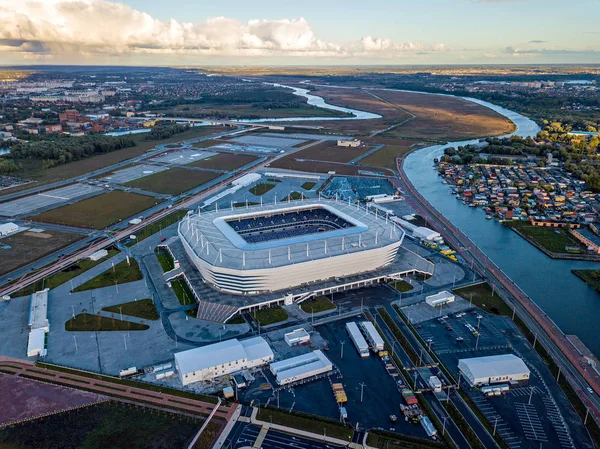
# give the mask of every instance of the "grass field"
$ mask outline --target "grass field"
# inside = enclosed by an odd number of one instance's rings
[[[272,307],[263,309],[252,312],[252,317],[261,325],[259,326],[264,326],[284,321],[288,319],[288,314],[283,308],[279,306]]]
[[[34,283],[12,294],[14,297],[30,295],[45,288],[49,288],[52,289],[76,277],[119,253],[119,250],[112,248],[108,250],[107,256],[97,261],[93,261],[89,259],[82,259],[76,262],[72,265],[59,272],[54,274],[49,277]]]
[[[179,221],[187,214],[187,210],[181,210],[172,213],[157,221],[143,228],[136,233],[136,238],[135,243],[139,242],[153,235],[158,232],[160,232],[167,227]]]
[[[153,197],[122,191],[112,191],[107,193],[41,213],[30,218],[37,221],[98,229],[103,229],[122,220],[135,215],[161,202]]]
[[[397,168],[396,159],[404,155],[413,149],[409,146],[385,145],[384,147],[366,157],[360,161],[360,164],[373,166],[390,168],[394,170]]]
[[[265,422],[277,424],[301,430],[318,434],[322,434],[324,429],[326,429],[326,435],[346,441],[351,441],[353,433],[352,427],[345,427],[337,421],[324,418],[299,412],[287,413],[285,411],[273,408],[266,408],[260,407],[258,410],[257,419]]]
[[[401,292],[407,292],[413,290],[413,286],[407,282],[405,281],[397,281],[390,284],[390,285],[398,291]]]
[[[206,127],[194,127],[185,132],[176,135],[169,139],[146,141],[144,133],[131,136],[136,142],[136,146],[96,156],[62,165],[45,170],[41,168],[42,161],[38,160],[29,160],[17,161],[23,163],[24,167],[23,172],[16,173],[16,176],[23,176],[38,181],[36,186],[67,179],[85,174],[144,154],[149,151],[153,150],[156,145],[177,142],[190,139],[202,137],[222,132],[226,129],[222,127],[216,127],[208,126]],[[24,186],[4,190],[3,193],[10,193],[32,187],[30,186]]]
[[[303,194],[299,192],[295,191],[293,191],[280,201],[282,202],[291,201],[293,201],[303,199],[307,199],[307,197]]]
[[[380,449],[407,449],[442,448],[446,447],[443,443],[425,439],[404,435],[397,434],[390,432],[375,431],[375,432],[370,431],[367,438],[367,442],[368,446]]]
[[[600,292],[600,270],[572,270],[572,273],[581,279],[597,291]]]
[[[241,154],[219,153],[219,154],[187,164],[196,167],[230,171],[239,168],[256,160],[256,157],[249,155]]]
[[[195,303],[195,300],[193,295],[185,281],[181,279],[176,279],[171,281],[171,286],[179,301],[183,305],[189,305]]]
[[[85,313],[81,313],[70,319],[65,324],[65,331],[135,331],[147,330],[150,326],[133,322],[125,321],[121,321],[118,316],[111,318]]]
[[[83,238],[83,235],[53,231],[49,231],[42,233],[34,233],[25,231],[0,239],[0,274],[5,274],[54,252]]]
[[[115,401],[110,401],[78,409],[64,412],[44,417],[10,427],[0,432],[0,446],[7,449],[100,449],[104,448],[119,449],[160,449],[170,447],[182,448],[187,446],[202,424],[201,420]]]
[[[210,181],[220,176],[220,173],[206,171],[190,170],[183,168],[171,168],[171,169],[134,180],[126,184],[127,186],[158,193],[176,195],[185,192]]]
[[[316,184],[316,182],[306,182],[302,184],[301,187],[306,190],[311,190]]]
[[[220,115],[225,114],[233,118],[246,118],[250,117],[265,118],[309,117],[325,117],[346,116],[345,113],[315,107],[307,104],[304,106],[292,108],[283,108],[267,109],[253,106],[252,104],[213,104],[215,105],[207,104],[200,105],[188,104],[183,104],[176,107],[180,114],[209,114]]]
[[[271,163],[271,167],[311,173],[322,173],[326,174],[330,171],[335,171],[337,174],[351,176],[357,176],[359,170],[364,170],[364,168],[358,166],[341,164],[335,164],[328,162],[318,162],[296,159],[303,159],[294,154],[285,156]]]
[[[336,307],[326,296],[320,296],[312,300],[304,301],[300,306],[303,311],[309,313],[317,313],[329,310],[335,309]]]
[[[174,269],[174,263],[173,259],[169,253],[160,251],[156,252],[156,256],[162,268],[165,273]]]
[[[248,191],[256,196],[260,196],[266,193],[275,187],[275,184],[269,183],[262,183],[253,187]]]
[[[294,158],[307,159],[346,163],[354,159],[371,150],[372,148],[368,146],[362,146],[357,148],[343,147],[337,146],[337,141],[329,141],[331,140],[322,142],[300,151],[294,153]]]
[[[114,313],[116,315],[121,313],[124,315],[136,317],[149,320],[158,320],[159,315],[152,299],[151,298],[147,298],[116,305],[102,308],[103,311]]]
[[[130,257],[129,262],[129,265],[126,259],[115,265],[114,268],[110,268],[104,272],[74,289],[73,292],[77,292],[106,287],[115,287],[115,283],[120,284],[141,280],[143,276],[136,260]]]
[[[565,246],[571,246],[580,248],[581,254],[585,251],[583,247],[574,237],[570,235],[567,229],[563,228],[555,228],[534,226],[527,222],[521,221],[514,221],[510,222],[503,222],[504,225],[517,231],[523,235],[529,241],[540,246],[548,251],[555,253],[567,253]]]
[[[513,311],[509,307],[491,287],[486,283],[480,283],[474,285],[456,289],[453,292],[470,302],[474,305],[492,314],[501,315],[512,316]]]

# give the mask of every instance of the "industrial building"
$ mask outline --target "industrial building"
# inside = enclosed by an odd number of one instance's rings
[[[359,323],[364,335],[366,340],[374,352],[384,351],[384,342],[381,336],[373,324],[369,321],[364,321]]]
[[[344,147],[350,147],[355,148],[360,146],[362,142],[361,141],[357,139],[352,139],[354,140],[338,140],[337,142],[337,146]]]
[[[98,261],[108,255],[108,251],[106,249],[102,249],[93,253],[89,256],[89,260],[94,261]]]
[[[10,223],[0,224],[0,237],[5,236],[18,231],[19,227],[15,223],[9,222]]]
[[[270,364],[270,371],[276,376],[277,383],[280,385],[286,385],[292,383],[301,381],[318,375],[327,373],[333,370],[333,364],[320,350],[316,350],[309,353],[301,355]]]
[[[210,345],[176,353],[174,355],[175,364],[181,381],[183,385],[201,381],[210,381],[220,376],[243,370],[265,365],[273,361],[274,355],[268,343],[261,337],[256,337],[244,340],[232,339]]]
[[[426,297],[425,302],[432,307],[442,306],[449,303],[454,302],[455,296],[447,291],[443,291],[436,294],[432,295]]]
[[[463,359],[459,359],[458,366],[461,373],[472,386],[477,386],[488,385],[498,383],[516,383],[520,385],[526,385],[530,377],[530,371],[525,364],[522,359],[512,354],[504,354],[500,355]]]
[[[354,345],[358,352],[361,357],[369,357],[369,347],[366,341],[355,322],[350,322],[346,324],[346,329]]]
[[[324,199],[322,200],[298,201],[249,207],[242,212],[233,209],[217,210],[187,215],[179,224],[178,233],[188,257],[197,268],[206,282],[217,290],[232,294],[253,295],[284,290],[308,284],[375,271],[393,263],[404,238],[404,231],[392,222],[351,204]]]
[[[300,328],[284,335],[284,339],[289,346],[294,346],[304,344],[310,342],[310,335],[304,328]]]
[[[49,330],[49,322],[47,318],[48,288],[31,294],[30,310],[29,311],[28,324],[30,331],[28,338],[27,353],[27,357],[32,357],[45,354],[45,335]]]

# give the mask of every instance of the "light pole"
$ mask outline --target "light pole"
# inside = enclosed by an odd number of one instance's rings
[[[496,432],[497,424],[499,417],[500,416],[496,416],[495,422],[494,423],[493,436],[495,436]]]
[[[477,337],[475,349],[476,350],[478,350],[478,344],[480,335],[478,332]]]
[[[126,338],[126,334],[123,334],[123,337],[125,350],[127,350]]]
[[[74,305],[71,305],[72,311],[72,317],[75,318],[74,307]]]
[[[361,394],[360,401],[362,404],[363,400],[363,390],[365,385],[366,387],[366,384],[361,382],[359,385],[361,386]]]
[[[345,342],[344,341],[340,341],[341,349],[341,356],[340,354],[341,359],[343,359],[344,347]]]
[[[76,340],[76,336],[74,334],[73,337],[76,353],[78,350],[77,344]]]
[[[448,417],[446,416],[444,417],[443,426],[442,435],[445,435],[445,431],[446,423]]]
[[[120,314],[120,320],[123,321],[122,308],[122,306],[119,306]]]

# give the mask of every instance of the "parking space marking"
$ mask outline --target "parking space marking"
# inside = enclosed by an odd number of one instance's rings
[[[553,400],[548,396],[544,396],[542,399],[546,408],[546,413],[556,432],[562,448],[575,448],[574,444],[570,434],[563,417]]]
[[[528,440],[533,440],[543,442],[547,442],[548,440],[541,423],[537,412],[534,406],[529,404],[517,402],[515,405],[516,412],[523,429],[523,433]]]
[[[541,390],[536,386],[532,387],[527,387],[512,389],[508,392],[509,395],[518,397],[523,396],[528,396],[530,395],[532,390],[534,395],[542,395],[543,391]]]

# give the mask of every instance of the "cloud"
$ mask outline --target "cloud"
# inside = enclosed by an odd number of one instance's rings
[[[534,44],[538,44],[547,43],[547,41],[543,40],[531,40],[527,43]]]
[[[127,5],[107,0],[1,0],[0,5],[0,49],[32,57],[52,55],[106,55],[110,56],[129,55],[274,56],[337,57],[376,55],[380,57],[390,57],[402,52],[416,52],[444,51],[443,44],[428,46],[417,43],[399,43],[383,38],[367,36],[360,43],[344,46],[318,38],[309,23],[303,18],[272,20],[258,19],[245,22],[225,17],[215,17],[199,22],[181,22],[173,19],[161,20]]]
[[[520,49],[508,46],[502,50],[503,53],[517,57],[521,56],[544,55],[561,56],[578,55],[590,57],[591,56],[596,57],[600,54],[600,50],[588,50],[566,49],[562,48],[554,49]]]

